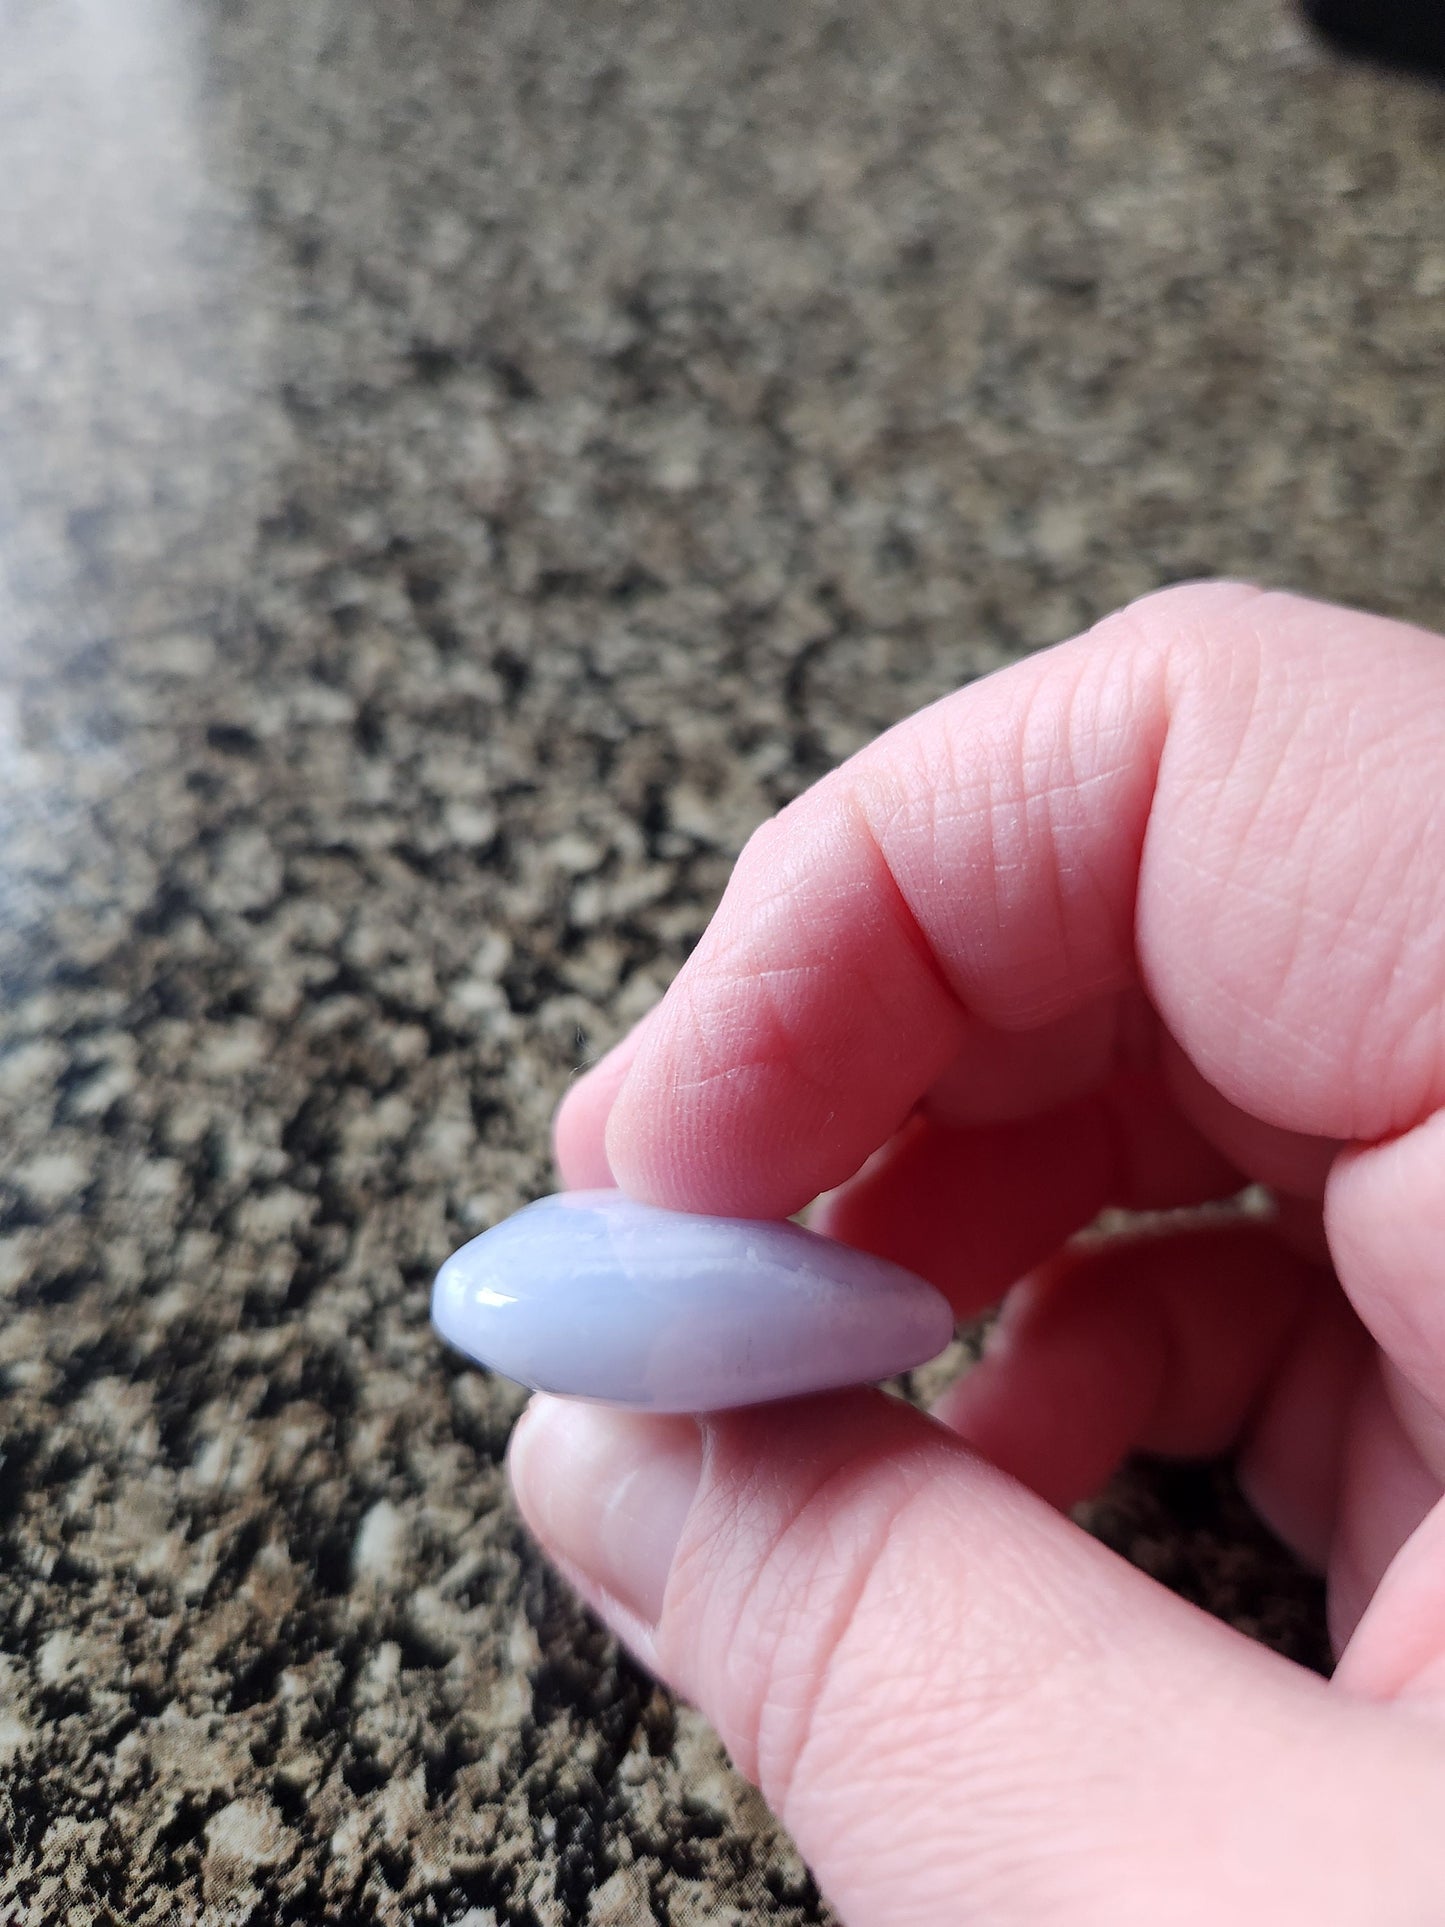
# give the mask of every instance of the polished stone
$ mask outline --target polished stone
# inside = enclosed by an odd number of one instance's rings
[[[444,1338],[477,1361],[537,1389],[637,1409],[670,1412],[715,1410],[880,1380],[937,1356],[953,1337],[953,1313],[941,1293],[909,1271],[791,1224],[695,1215],[642,1204],[612,1189],[557,1194],[537,1201],[461,1248],[442,1266],[433,1292],[433,1320]]]

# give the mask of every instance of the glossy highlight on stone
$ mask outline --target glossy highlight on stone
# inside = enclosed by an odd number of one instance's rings
[[[613,1189],[555,1194],[537,1201],[462,1247],[442,1266],[433,1289],[432,1320],[444,1339],[479,1363],[536,1389],[633,1409],[666,1413],[716,1410],[879,1380],[936,1356],[954,1335],[951,1307],[931,1285],[900,1267],[791,1224],[695,1215],[642,1204]]]

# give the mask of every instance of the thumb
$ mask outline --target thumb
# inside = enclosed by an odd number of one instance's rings
[[[1445,1781],[1445,1748],[1432,1727],[1348,1697],[1164,1592],[913,1409],[865,1391],[694,1420],[645,1417],[537,1398],[517,1430],[510,1461],[518,1501],[533,1531],[587,1599],[652,1669],[699,1705],[789,1830],[826,1893],[851,1927],[955,1927],[961,1922],[1059,1924],[1251,1921],[1331,1923],[1445,1918],[1445,1870],[1435,1845]]]

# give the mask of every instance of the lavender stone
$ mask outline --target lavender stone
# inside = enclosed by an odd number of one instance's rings
[[[431,1315],[442,1337],[474,1360],[535,1389],[656,1413],[716,1410],[877,1380],[922,1363],[942,1350],[953,1336],[953,1313],[941,1294],[913,1273],[792,1224],[694,1215],[641,1204],[612,1189],[544,1197],[461,1248],[441,1267],[434,1289]]]

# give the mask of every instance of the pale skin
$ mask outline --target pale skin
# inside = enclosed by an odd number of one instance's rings
[[[814,1225],[921,1271],[967,1316],[1004,1300],[997,1342],[931,1416],[868,1390],[706,1419],[650,1419],[538,1399],[519,1428],[510,1461],[520,1507],[541,1544],[646,1664],[704,1711],[780,1817],[849,1927],[1206,1923],[1421,1923],[1445,1921],[1445,639],[1397,623],[1231,583],[1171,589],[905,720],[814,787],[750,840],[704,938],[657,1009],[567,1095],[555,1125],[560,1175],[681,1209],[780,1218],[821,1197]],[[1326,1683],[1181,1602],[1097,1544],[1065,1515],[1135,1448],[1184,1455],[1234,1451],[1245,1490],[1280,1535],[1326,1573],[1338,1670]],[[1080,1249],[1068,1241],[1106,1205],[1165,1210],[1228,1196],[1252,1180],[1273,1188],[1276,1219]]]

